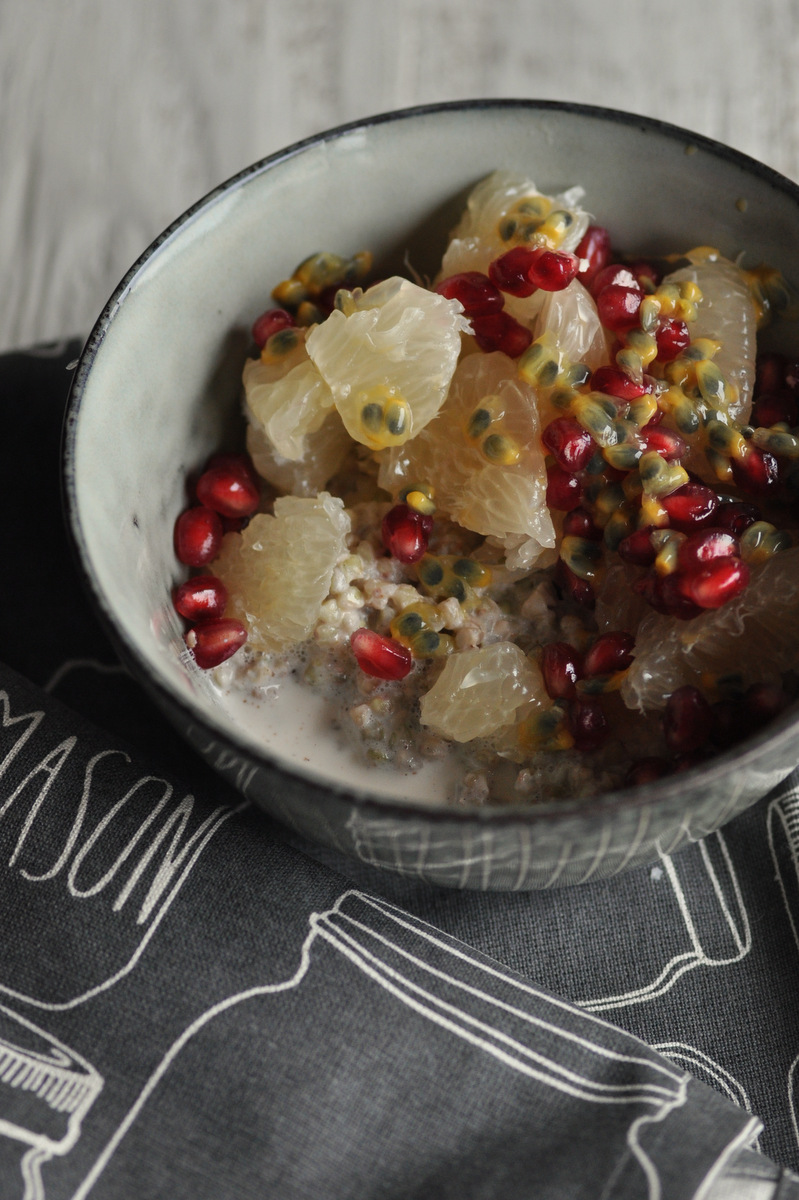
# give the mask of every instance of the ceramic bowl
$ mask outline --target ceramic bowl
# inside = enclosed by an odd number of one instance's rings
[[[763,732],[700,768],[647,785],[594,798],[506,808],[449,808],[434,799],[426,776],[408,778],[386,771],[354,769],[329,746],[322,717],[307,693],[285,696],[257,712],[227,709],[185,651],[182,626],[171,605],[171,589],[182,574],[173,552],[172,525],[186,502],[186,477],[240,430],[240,374],[253,317],[267,305],[269,289],[310,252],[323,247],[346,255],[367,247],[389,271],[408,258],[420,272],[433,274],[466,194],[477,181],[497,167],[527,172],[544,192],[582,183],[589,207],[628,251],[656,253],[703,243],[780,266],[790,282],[799,283],[799,188],[760,164],[705,138],[642,117],[568,104],[528,101],[475,101],[385,114],[314,137],[256,164],[216,189],[170,226],[134,265],[104,309],[86,345],[74,380],[65,435],[65,493],[70,527],[91,594],[123,657],[170,719],[204,758],[252,800],[302,835],[373,864],[443,885],[484,889],[530,889],[597,879],[651,860],[716,829],[788,774],[799,754],[796,711],[788,711]]]

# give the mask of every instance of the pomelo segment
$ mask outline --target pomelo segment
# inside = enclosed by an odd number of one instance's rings
[[[589,224],[589,215],[580,207],[585,189],[575,186],[561,194],[550,196],[542,194],[532,180],[511,172],[497,171],[480,182],[470,194],[464,214],[453,232],[442,262],[440,278],[467,271],[487,272],[489,262],[517,245],[542,246],[563,252],[571,252],[577,247]],[[564,214],[561,219],[553,214]]]
[[[702,291],[702,299],[698,306],[697,317],[690,325],[691,339],[707,338],[720,342],[721,348],[712,360],[738,394],[727,410],[733,419],[744,425],[750,413],[755,372],[757,313],[744,273],[732,262],[720,256],[714,260],[702,258],[666,276],[661,286],[671,283],[695,282]]]
[[[545,697],[545,690],[539,669],[514,642],[496,642],[491,644],[450,656],[432,689],[421,700],[421,723],[441,736],[459,742],[485,737],[514,722],[519,708],[535,697]]]
[[[306,339],[308,355],[327,387],[351,437],[374,450],[401,444],[417,435],[437,413],[444,401],[461,349],[461,334],[472,328],[463,316],[462,305],[399,277],[390,277],[362,293],[356,290],[321,324],[312,328]]]
[[[394,495],[411,484],[433,486],[436,507],[468,530],[498,539],[509,552],[507,563],[511,568],[531,566],[545,549],[555,547],[555,531],[545,501],[547,478],[540,438],[536,390],[519,378],[515,363],[501,352],[470,355],[463,359],[455,372],[446,403],[437,417],[416,438],[399,448],[384,452],[378,477],[379,484]],[[495,448],[501,457],[503,442],[487,442],[492,437],[505,440],[506,460],[516,455],[515,461],[494,461],[487,452]],[[479,434],[479,413],[486,413],[492,419]]]
[[[241,533],[229,533],[224,538],[220,555],[214,563],[214,571],[226,586],[231,598],[226,615],[236,617],[248,627],[250,645],[267,652],[284,650],[305,640],[311,633],[323,602],[328,596],[333,572],[337,564],[347,553],[346,541],[351,522],[340,499],[322,491],[316,498],[282,497],[275,502],[274,515],[257,514]]]
[[[783,672],[799,668],[796,630],[799,625],[799,547],[777,553],[763,565],[752,569],[750,584],[741,595],[724,606],[687,621],[651,612],[640,624],[636,637],[635,657],[620,691],[629,708],[663,708],[671,692],[686,683],[699,686],[704,676],[739,674],[743,688],[754,682],[779,681]]]

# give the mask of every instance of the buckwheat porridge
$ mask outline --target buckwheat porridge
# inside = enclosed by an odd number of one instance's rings
[[[527,179],[497,171],[474,189],[432,284],[397,276],[373,279],[370,255],[313,254],[272,291],[275,303],[252,326],[256,349],[242,371],[248,455],[217,454],[201,474],[194,504],[177,519],[177,558],[194,570],[174,595],[193,656],[221,691],[258,699],[291,678],[330,702],[331,736],[347,740],[358,759],[409,774],[438,759],[452,767],[452,803],[519,803],[587,795],[682,770],[727,748],[774,717],[796,697],[799,647],[799,575],[795,531],[799,488],[799,364],[782,355],[757,352],[758,331],[784,313],[788,291],[777,270],[729,261],[711,247],[679,248],[667,260],[625,258],[583,208],[582,188],[546,197]]]

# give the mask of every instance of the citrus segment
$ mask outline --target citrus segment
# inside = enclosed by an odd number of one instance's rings
[[[305,342],[311,361],[332,394],[332,398],[351,437],[375,450],[402,443],[416,436],[437,413],[445,398],[461,349],[461,333],[470,331],[460,304],[399,277],[392,277],[363,292],[350,293],[325,321],[311,330]]]
[[[486,273],[491,260],[518,245],[541,246],[563,252],[571,252],[576,248],[588,227],[589,217],[579,205],[585,191],[579,186],[554,196],[544,196],[530,179],[505,171],[497,171],[480,182],[470,194],[463,217],[453,232],[442,262],[440,279],[468,270]]]
[[[248,425],[246,436],[247,450],[259,475],[281,492],[298,496],[315,496],[339,470],[351,448],[352,443],[335,409],[331,409],[319,428],[305,435],[303,456],[298,459],[286,459],[277,452],[262,428],[252,424]]]
[[[533,697],[546,695],[539,669],[514,642],[496,642],[489,645],[450,656],[432,689],[421,700],[421,723],[440,735],[458,742],[466,742],[478,737],[485,737],[514,722],[518,709]]]
[[[319,430],[333,406],[333,398],[328,387],[304,352],[304,347],[300,342],[303,352],[300,361],[289,365],[289,371],[276,378],[274,367],[260,360],[248,360],[243,371],[242,380],[245,392],[246,414],[253,425],[261,429],[277,453],[284,458],[296,461],[302,460],[307,452],[306,436]]]
[[[535,389],[520,379],[514,362],[501,352],[467,355],[456,368],[446,403],[437,417],[412,441],[383,455],[377,482],[395,496],[407,485],[431,484],[434,489],[437,508],[470,531],[498,539],[509,551],[508,566],[529,568],[545,548],[555,547],[555,532],[546,502],[546,469],[539,437],[539,423]]]
[[[778,553],[751,572],[750,584],[740,596],[723,606],[686,621],[652,612],[642,621],[637,632],[635,659],[620,690],[629,708],[662,708],[673,691],[684,684],[705,685],[719,675],[735,674],[743,687],[755,682],[778,680],[783,672],[797,668],[799,661],[795,633],[799,620],[799,547]]]
[[[227,588],[231,598],[227,614],[243,621],[248,627],[250,644],[265,651],[281,651],[303,641],[310,635],[322,604],[328,595],[334,569],[346,552],[346,539],[350,529],[350,520],[340,499],[323,492],[316,498],[282,497],[275,502],[274,515],[257,514],[241,533],[229,533],[224,537],[220,555],[214,564],[214,571]]]

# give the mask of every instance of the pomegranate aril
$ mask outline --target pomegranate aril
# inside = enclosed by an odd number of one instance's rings
[[[627,264],[636,281],[645,292],[654,292],[662,280],[662,273],[654,264],[647,260],[637,260]]]
[[[603,540],[603,530],[596,526],[589,512],[582,508],[577,507],[566,513],[563,522],[563,536],[574,536],[589,540],[599,541]]]
[[[609,736],[610,728],[599,697],[581,697],[570,703],[568,713],[568,728],[574,740],[575,747],[582,752],[590,752],[599,748]]]
[[[683,620],[689,620],[701,614],[703,610],[680,591],[680,580],[676,574],[663,576],[651,571],[633,584],[633,591],[644,599],[657,612]]]
[[[528,279],[539,289],[551,292],[563,290],[576,277],[579,265],[579,261],[575,255],[568,253],[540,249],[528,271]]]
[[[256,487],[260,487],[260,478],[249,456],[245,453],[227,452],[218,452],[211,456],[206,463],[204,470],[223,468],[246,475]]]
[[[666,704],[663,719],[663,730],[667,746],[672,753],[679,755],[688,754],[700,749],[708,741],[713,725],[713,715],[709,704],[698,688],[692,685],[684,685],[671,694]]]
[[[609,261],[612,249],[609,232],[603,227],[596,225],[589,225],[583,237],[575,250],[575,255],[581,262],[577,275],[578,280],[586,286],[590,285],[600,270],[604,269]]]
[[[616,550],[623,561],[635,566],[648,567],[654,564],[657,553],[651,541],[652,526],[648,526],[635,531],[620,542]]]
[[[223,526],[219,514],[204,506],[197,506],[184,511],[177,519],[174,534],[175,551],[179,561],[186,565],[198,567],[208,564],[218,555],[223,535]]]
[[[597,309],[601,323],[608,330],[618,333],[628,332],[639,324],[639,311],[642,299],[642,292],[638,289],[617,284],[612,284],[603,288],[596,297]]]
[[[757,355],[755,373],[754,394],[757,399],[764,393],[777,392],[781,391],[786,381],[786,360],[781,354],[765,352]]]
[[[621,286],[634,289],[641,293],[640,285],[628,267],[621,264],[611,264],[600,270],[591,282],[590,290],[595,299],[606,286]]]
[[[651,380],[644,379],[641,383],[618,367],[606,365],[598,368],[594,371],[590,381],[592,390],[601,392],[614,398],[626,401],[631,401],[643,395],[652,391],[653,384]]]
[[[232,618],[218,618],[200,622],[189,630],[185,638],[186,644],[192,652],[198,666],[204,669],[212,669],[231,657],[247,641],[247,631],[242,623]]]
[[[186,619],[193,622],[223,616],[228,596],[227,590],[221,580],[211,575],[200,575],[187,580],[177,588],[174,597],[174,605],[178,613]]]
[[[470,271],[453,275],[441,281],[435,288],[436,292],[448,299],[454,299],[460,302],[463,307],[465,316],[470,319],[476,317],[489,315],[501,311],[504,305],[504,298],[498,288],[487,275],[476,271]]]
[[[433,525],[433,516],[424,514],[404,504],[397,504],[384,517],[381,530],[383,543],[390,554],[400,562],[411,563],[419,561],[426,552]]]
[[[753,524],[761,519],[760,511],[754,506],[742,501],[734,501],[721,503],[715,513],[713,519],[713,526],[726,531],[738,538]]]
[[[249,472],[238,466],[231,464],[211,467],[203,473],[197,483],[196,494],[200,503],[226,517],[248,517],[254,514],[260,502],[260,490],[253,481]]]
[[[672,768],[670,763],[664,758],[652,756],[638,760],[632,764],[627,773],[625,781],[628,786],[634,786],[651,783],[669,774]]]
[[[688,326],[684,321],[673,318],[661,318],[655,330],[655,337],[657,349],[657,361],[664,363],[671,362],[686,350],[691,341],[690,332]]]
[[[522,246],[518,246],[506,252],[491,262],[488,271],[491,282],[502,291],[521,298],[530,296],[540,286],[529,278],[528,272],[535,260],[537,250]]]
[[[409,649],[397,641],[361,627],[351,635],[350,642],[358,666],[367,674],[374,677],[389,680],[398,680],[407,676],[413,666],[413,658]]]
[[[596,445],[592,437],[573,417],[558,417],[547,425],[542,432],[541,440],[563,470],[575,473],[585,468],[596,450]]]
[[[252,327],[251,334],[256,345],[263,348],[271,336],[281,330],[295,325],[295,321],[292,315],[282,308],[274,308],[266,311],[257,318]]]
[[[474,318],[472,324],[475,339],[480,349],[487,353],[501,351],[511,358],[518,358],[532,342],[532,333],[506,312],[500,312]]]
[[[742,593],[749,582],[749,569],[746,563],[734,556],[715,559],[699,570],[680,576],[680,589],[687,598],[703,609],[714,609],[719,608]]]
[[[784,423],[792,427],[796,426],[799,421],[799,408],[796,397],[787,390],[780,393],[766,393],[762,395],[754,402],[750,418],[751,425],[769,428],[779,423]]]
[[[659,424],[653,425],[649,423],[640,432],[640,436],[644,444],[646,451],[656,451],[666,462],[679,462],[687,454],[688,444],[679,434],[664,427]]]
[[[567,511],[573,508],[581,498],[583,490],[581,481],[573,474],[565,470],[555,463],[547,467],[546,505],[551,509],[562,511]]]
[[[632,664],[635,642],[633,636],[624,631],[611,631],[599,636],[584,655],[583,670],[586,678],[598,675],[606,675],[625,670]]]
[[[703,525],[709,524],[719,506],[718,495],[708,486],[700,483],[688,482],[668,495],[660,497],[660,502],[668,514],[671,527],[681,532],[690,533]]]
[[[779,480],[779,466],[776,458],[770,453],[755,445],[749,444],[747,453],[743,459],[734,458],[730,460],[735,483],[743,490],[756,494],[765,494],[777,487]]]
[[[596,596],[591,582],[579,578],[563,560],[559,558],[555,571],[555,579],[565,594],[581,606],[591,609],[595,608]]]
[[[740,550],[738,539],[728,531],[718,528],[711,528],[688,536],[678,549],[678,568],[685,573],[700,570],[713,561],[722,558],[738,555]]]
[[[564,642],[546,644],[541,650],[541,669],[545,687],[550,697],[554,699],[573,699],[576,695],[576,683],[582,673],[580,656],[573,646]]]
[[[787,706],[789,702],[787,695],[781,686],[764,682],[751,684],[741,699],[741,705],[748,732],[755,732],[781,713]]]

